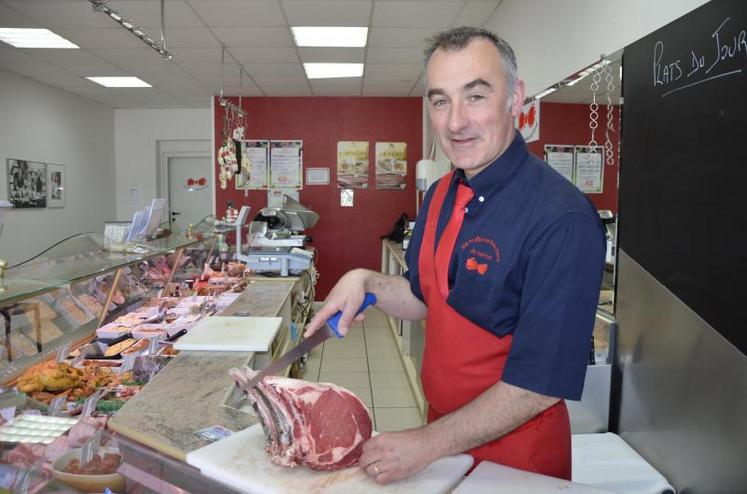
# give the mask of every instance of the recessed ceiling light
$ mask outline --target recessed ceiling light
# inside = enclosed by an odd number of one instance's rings
[[[291,28],[296,45],[300,47],[362,47],[366,46],[367,35],[368,27],[300,27],[296,26]]]
[[[105,87],[152,87],[150,84],[136,77],[131,77],[87,77],[85,78]]]
[[[363,63],[304,63],[304,68],[308,79],[340,78],[359,77],[363,75]]]
[[[51,48],[78,49],[78,46],[47,29],[13,28],[0,28],[0,40],[17,48]]]

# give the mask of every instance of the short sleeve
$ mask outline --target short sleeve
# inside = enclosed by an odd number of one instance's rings
[[[520,305],[519,321],[513,335],[512,347],[501,379],[507,383],[545,395],[575,400],[581,399],[591,337],[604,267],[605,239],[599,219],[583,213],[566,213],[528,238],[525,265],[525,276]]]

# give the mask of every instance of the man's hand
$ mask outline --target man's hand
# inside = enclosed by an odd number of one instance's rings
[[[324,305],[315,315],[307,325],[304,336],[308,337],[315,333],[327,320],[340,310],[342,314],[338,326],[339,332],[345,337],[353,320],[363,320],[364,314],[355,315],[364,300],[366,289],[366,280],[367,270],[358,269],[347,272],[335,285],[327,297]]]
[[[473,400],[457,410],[423,427],[392,433],[384,433],[372,438],[363,445],[363,452],[358,465],[379,483],[383,484],[409,476],[421,470],[435,459],[464,452],[503,436],[556,403],[558,398],[546,396],[499,381]]]
[[[363,453],[359,461],[359,466],[379,484],[384,484],[407,477],[422,470],[436,458],[432,456],[432,450],[426,442],[425,427],[396,432],[383,433],[371,438],[363,446]]]

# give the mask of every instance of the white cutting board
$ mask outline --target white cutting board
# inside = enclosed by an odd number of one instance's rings
[[[537,494],[562,492],[564,494],[615,494],[610,491],[604,490],[552,477],[525,471],[483,460],[453,492],[453,494]]]
[[[257,424],[231,436],[187,454],[186,462],[200,469],[204,475],[243,493],[252,494],[299,494],[356,494],[401,493],[424,494],[445,494],[462,479],[473,463],[473,458],[468,455],[458,455],[440,459],[430,465],[424,470],[408,478],[385,485],[380,485],[368,477],[360,468],[356,467],[330,472],[318,472],[303,467],[289,468],[272,464],[265,450],[265,438],[261,425]]]
[[[178,350],[233,351],[244,351],[267,352],[282,323],[282,317],[238,317],[214,316],[205,318],[190,329],[188,333],[175,342],[174,348]]]

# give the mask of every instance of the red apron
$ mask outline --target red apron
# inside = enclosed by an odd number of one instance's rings
[[[453,212],[450,222],[442,234],[437,251],[435,247],[435,237],[439,214],[452,179],[450,174],[441,179],[435,191],[429,208],[419,255],[419,274],[421,290],[428,308],[426,321],[425,342],[422,369],[422,385],[428,404],[428,421],[431,422],[462,407],[500,380],[511,345],[512,335],[499,337],[473,323],[459,314],[446,303],[448,292],[448,268],[463,213]],[[565,404],[562,400],[503,437],[469,451],[477,462],[487,460],[516,468],[570,480],[571,476],[571,444],[569,420]]]

